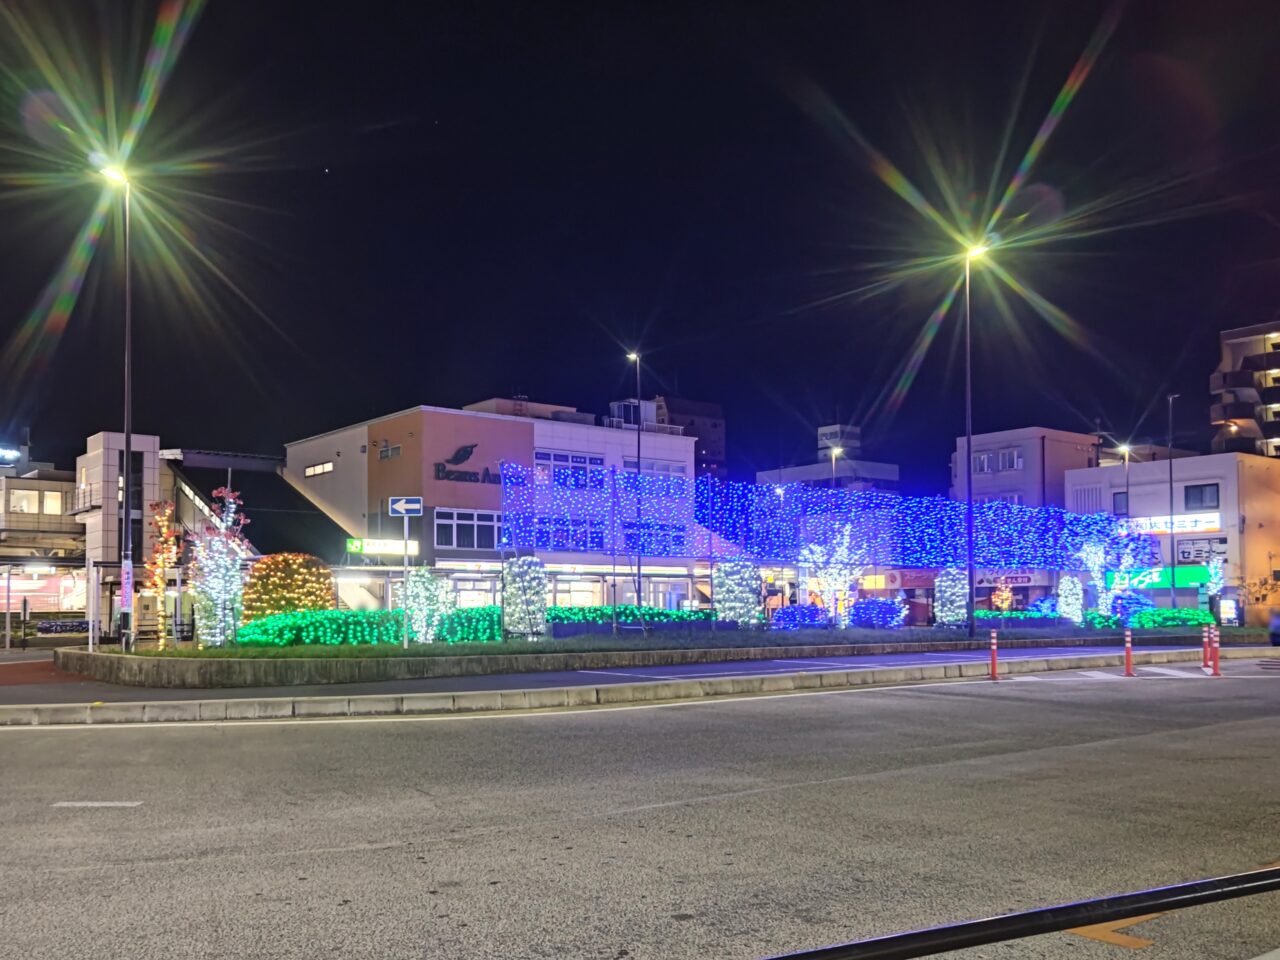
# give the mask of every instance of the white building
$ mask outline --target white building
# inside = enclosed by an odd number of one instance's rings
[[[1096,466],[1099,461],[1099,439],[1093,435],[1038,427],[1023,428],[973,435],[973,494],[975,502],[1002,501],[1030,506],[1066,506],[1064,479],[1067,470]],[[966,496],[966,479],[964,469],[965,437],[958,437],[951,459],[951,479],[949,497],[962,501]]]
[[[826,486],[847,490],[896,490],[899,482],[899,469],[897,465],[861,459],[861,436],[859,427],[847,425],[827,425],[817,428],[817,462],[756,472],[756,483],[777,484],[800,483],[812,486]]]
[[[1129,464],[1071,470],[1066,474],[1067,508],[1079,513],[1106,512],[1130,518],[1133,529],[1152,534],[1159,540],[1163,568],[1144,577],[1140,589],[1149,590],[1157,605],[1170,606],[1170,585],[1174,586],[1179,606],[1193,606],[1202,602],[1208,562],[1215,557],[1224,560],[1225,596],[1244,601],[1243,583],[1274,580],[1274,572],[1280,569],[1280,461],[1249,454],[1224,453]],[[1244,612],[1249,623],[1264,623],[1268,614],[1265,607],[1255,605]],[[1172,508],[1170,512],[1170,468],[1172,464]]]

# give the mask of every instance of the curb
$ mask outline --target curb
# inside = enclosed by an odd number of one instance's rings
[[[688,700],[701,698],[907,684],[925,681],[972,679],[988,676],[989,664],[983,660],[956,664],[818,672],[775,673],[741,677],[676,680],[538,689],[334,697],[271,698],[0,706],[0,726],[22,726],[221,721],[298,718],[451,714],[511,711]],[[999,674],[1008,675],[1123,666],[1123,654],[1001,661]],[[1201,650],[1134,652],[1133,663],[1141,665],[1200,661]],[[1222,659],[1245,659],[1260,656],[1256,649],[1221,649]]]

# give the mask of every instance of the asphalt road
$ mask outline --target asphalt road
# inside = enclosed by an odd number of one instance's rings
[[[1126,681],[1065,674],[1030,680],[941,684],[636,708],[460,718],[411,718],[124,727],[0,728],[0,958],[600,958],[604,960],[751,960],[787,950],[1252,868],[1280,859],[1280,674],[1240,664],[1233,679],[1158,674]],[[1280,946],[1280,894],[1158,917],[1123,932],[1155,941],[1142,960],[1247,960]],[[1068,934],[964,953],[963,957],[1123,959],[1126,949]],[[58,806],[106,802],[137,806]]]
[[[663,679],[688,679],[780,673],[839,671],[942,664],[989,660],[988,650],[848,656],[813,659],[780,659],[599,670],[541,672],[279,687],[248,687],[213,689],[146,688],[105,683],[54,670],[50,654],[29,656],[21,661],[0,659],[0,704],[37,704],[274,697],[343,696],[509,689],[523,689],[639,682]],[[1096,646],[1017,648],[1000,653],[1002,659],[1042,659],[1048,657],[1079,657],[1122,653],[1122,646]],[[1161,646],[1144,644],[1141,651],[1188,649],[1188,645]],[[1259,656],[1268,656],[1274,648],[1258,647]]]

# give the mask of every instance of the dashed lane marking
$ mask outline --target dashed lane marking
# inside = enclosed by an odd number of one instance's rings
[[[58,801],[50,805],[55,808],[131,808],[141,806],[144,801]]]

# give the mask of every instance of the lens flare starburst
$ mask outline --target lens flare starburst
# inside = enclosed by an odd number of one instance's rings
[[[38,403],[45,372],[80,301],[100,247],[120,247],[102,242],[108,227],[120,233],[124,201],[128,202],[133,231],[133,258],[141,289],[158,312],[195,321],[165,326],[168,335],[219,334],[229,348],[234,337],[225,329],[232,302],[276,334],[281,333],[238,283],[218,240],[247,236],[223,211],[246,207],[203,187],[199,178],[229,171],[248,145],[187,146],[183,140],[203,140],[209,131],[188,116],[174,121],[166,107],[164,123],[156,109],[205,5],[204,0],[161,0],[151,17],[129,20],[122,6],[98,6],[98,21],[41,3],[0,2],[0,79],[15,96],[16,109],[0,129],[0,178],[12,225],[24,214],[34,236],[50,235],[75,217],[81,226],[66,231],[74,240],[34,305],[12,331],[0,356],[4,407],[13,426]],[[114,300],[97,310],[107,322],[119,312]],[[232,348],[229,355],[244,366],[245,360]]]

